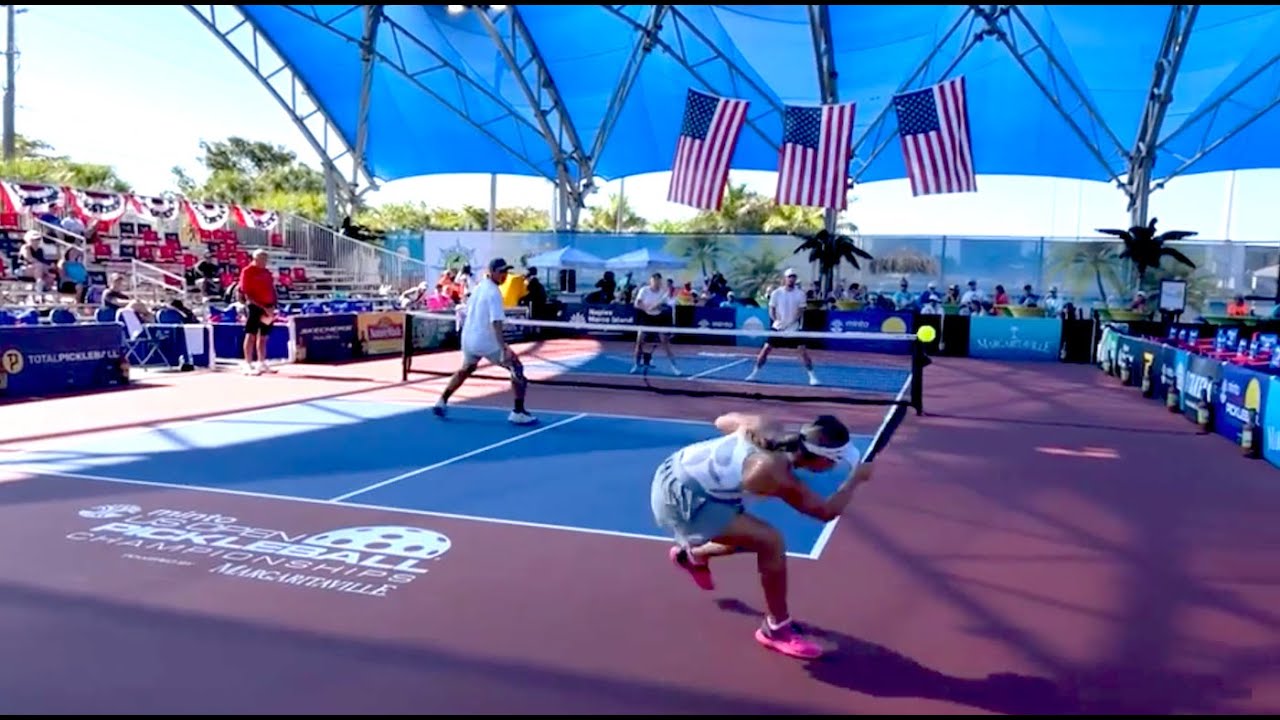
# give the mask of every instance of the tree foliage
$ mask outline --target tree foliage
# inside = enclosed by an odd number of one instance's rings
[[[47,143],[37,139],[16,135],[14,159],[6,161],[0,160],[0,176],[10,180],[70,186],[90,190],[124,192],[132,189],[128,183],[118,176],[112,167],[100,164],[77,162],[66,156],[56,154],[53,147]]]

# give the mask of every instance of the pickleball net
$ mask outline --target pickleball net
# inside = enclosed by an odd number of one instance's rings
[[[724,397],[756,400],[912,407],[923,413],[923,369],[929,362],[917,337],[908,333],[802,331],[784,334],[766,330],[704,327],[651,327],[556,320],[534,320],[508,316],[504,326],[507,341],[520,358],[528,383],[623,391],[642,391],[682,397]],[[453,314],[409,312],[403,355],[403,381],[417,375],[446,377],[459,370],[460,319]],[[472,377],[508,381],[508,371],[483,360]],[[757,353],[767,340],[772,349],[764,365],[755,373]],[[804,366],[797,345],[804,344],[814,365],[812,378]],[[655,333],[667,335],[674,359],[674,367]],[[641,355],[636,354],[637,332],[646,333]]]

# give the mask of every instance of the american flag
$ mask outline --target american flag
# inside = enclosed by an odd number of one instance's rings
[[[727,182],[730,163],[746,116],[749,101],[716,97],[690,89],[688,93],[682,125],[673,163],[673,167],[667,200],[704,210],[719,210],[722,204],[724,188]]]
[[[779,168],[775,201],[780,205],[819,207],[840,210],[847,208],[847,184],[855,106],[849,103],[817,107],[785,106],[784,133],[779,153]]]
[[[893,100],[897,115],[904,160],[914,196],[945,193],[977,192],[976,177],[973,165],[964,77],[946,81],[928,88],[895,96]]]

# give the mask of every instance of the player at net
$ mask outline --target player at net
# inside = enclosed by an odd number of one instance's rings
[[[923,412],[923,369],[928,363],[921,342],[911,333],[774,331],[758,321],[742,329],[666,326],[661,331],[669,337],[679,370],[666,363],[652,363],[652,352],[642,351],[637,363],[637,339],[640,332],[652,337],[655,329],[650,325],[591,323],[581,313],[567,320],[534,320],[508,316],[504,324],[512,349],[519,355],[529,384],[613,390],[633,390],[688,397],[726,397],[756,400],[904,406]],[[403,380],[415,375],[448,376],[456,369],[458,341],[453,314],[410,312],[403,361]],[[776,353],[766,365],[758,362],[765,341],[777,342],[779,338],[793,347],[800,342],[807,348],[807,359],[793,353]],[[503,381],[509,379],[505,370],[485,363],[472,377]],[[812,385],[814,373],[813,367],[822,382]]]

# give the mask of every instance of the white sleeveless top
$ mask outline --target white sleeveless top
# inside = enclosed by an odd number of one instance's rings
[[[674,458],[675,470],[679,475],[700,485],[710,495],[721,500],[737,500],[743,498],[743,465],[748,456],[759,449],[747,437],[744,431],[737,431],[731,434],[687,446],[678,452]]]

